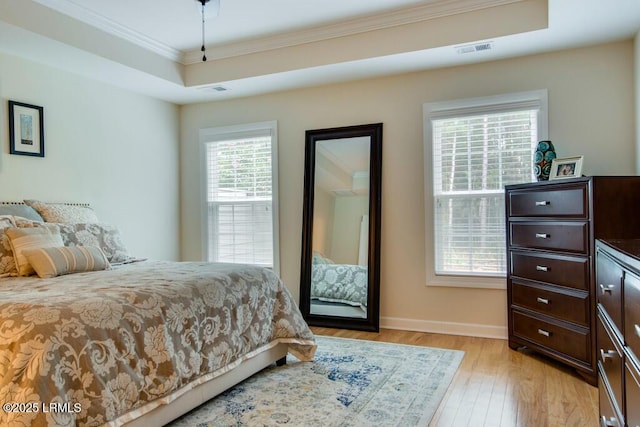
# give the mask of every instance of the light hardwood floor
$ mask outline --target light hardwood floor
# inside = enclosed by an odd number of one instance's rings
[[[505,340],[446,335],[394,330],[382,330],[376,333],[313,327],[314,334],[321,335],[463,350],[466,355],[430,425],[437,427],[489,426],[512,427],[580,427],[598,426],[598,389],[588,384],[570,369],[561,364],[532,352],[511,350]]]

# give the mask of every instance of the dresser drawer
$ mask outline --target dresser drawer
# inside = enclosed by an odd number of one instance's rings
[[[626,344],[634,355],[640,360],[640,279],[634,275],[626,273],[624,279],[624,336]]]
[[[542,221],[540,222],[511,222],[509,233],[510,245],[513,247],[543,249],[564,251],[584,254],[588,254],[588,223],[579,221],[573,222],[560,222]]]
[[[521,307],[527,308],[538,312],[564,320],[588,326],[590,321],[589,316],[589,293],[576,291],[559,289],[548,286],[531,284],[526,284],[513,280],[512,283],[512,303]]]
[[[587,203],[587,186],[579,186],[581,187],[561,188],[551,190],[531,191],[521,192],[515,191],[510,193],[508,203],[509,215],[515,217],[558,217],[587,218],[588,214]]]
[[[596,251],[596,290],[598,302],[605,310],[607,314],[618,330],[617,334],[622,334],[622,286],[623,270],[621,266],[615,262],[601,251]]]
[[[622,355],[622,349],[620,349],[614,344],[612,333],[606,326],[601,316],[599,314],[597,325],[597,350],[598,366],[600,370],[606,378],[608,382],[615,401],[622,405],[624,397],[623,391],[624,387],[623,381],[624,371],[624,367]]]
[[[555,351],[562,353],[573,358],[587,363],[591,363],[590,344],[590,335],[589,330],[568,325],[564,326],[546,321],[515,310],[512,311],[513,331],[514,335]]]
[[[577,257],[557,255],[551,255],[536,253],[514,251],[510,252],[511,260],[512,275],[524,278],[578,289],[589,290],[589,259],[585,257]]]
[[[600,417],[599,422],[599,427],[624,427],[619,418],[611,398],[608,393],[601,376],[599,379],[599,413]]]
[[[633,427],[640,426],[640,373],[635,365],[627,361],[625,371],[626,397],[626,419],[628,426]]]

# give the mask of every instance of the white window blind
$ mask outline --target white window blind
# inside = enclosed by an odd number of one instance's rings
[[[205,222],[206,230],[205,249],[207,260],[213,262],[247,263],[275,268],[277,264],[277,241],[274,237],[277,222],[275,192],[276,184],[274,163],[275,159],[275,135],[271,128],[243,130],[237,127],[218,129],[221,133],[209,132],[201,137],[203,144],[205,191]]]
[[[433,236],[435,275],[503,276],[506,272],[504,185],[534,181],[533,152],[540,135],[539,126],[541,103],[537,100],[499,103],[477,104],[470,108],[466,107],[433,112],[430,118],[432,154],[434,227]]]

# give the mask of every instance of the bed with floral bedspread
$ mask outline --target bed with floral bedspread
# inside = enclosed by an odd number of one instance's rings
[[[36,276],[0,278],[0,395],[6,405],[0,413],[0,425],[120,425],[180,396],[197,385],[220,375],[241,361],[273,345],[286,342],[291,353],[303,360],[311,360],[315,350],[315,341],[290,294],[282,282],[271,270],[257,267],[210,263],[146,261],[114,267],[110,269],[41,279]]]
[[[337,264],[326,258],[322,258],[318,256],[314,256],[314,262],[312,266],[311,289],[311,299],[326,302],[345,304],[366,310],[368,295],[368,269],[366,266],[346,264]]]

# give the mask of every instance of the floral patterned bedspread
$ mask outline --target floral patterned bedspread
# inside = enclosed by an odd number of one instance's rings
[[[48,279],[28,278],[0,278],[0,398],[4,406],[0,414],[0,426],[99,425],[125,419],[133,413],[142,413],[164,397],[170,400],[199,382],[223,372],[224,367],[275,341],[289,343],[289,351],[302,360],[311,360],[315,351],[315,340],[286,287],[271,270],[248,266],[187,262],[146,261],[117,267],[105,271],[75,274]]]
[[[331,302],[337,302],[357,306],[366,307],[368,295],[368,270],[366,266],[342,264],[312,264],[311,293],[311,298]]]

